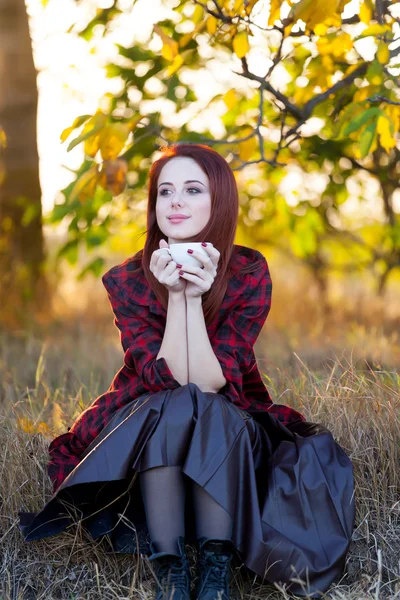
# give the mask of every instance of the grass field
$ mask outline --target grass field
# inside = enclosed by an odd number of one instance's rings
[[[396,313],[398,293],[393,292],[380,302],[362,287],[350,282],[342,288],[342,295],[332,290],[332,311],[323,315],[314,289],[306,278],[291,285],[287,270],[284,277],[275,267],[272,311],[256,345],[256,355],[267,386],[275,402],[294,406],[309,419],[326,425],[353,461],[356,489],[356,524],[342,579],[332,585],[326,596],[337,600],[400,598],[400,346],[399,333],[400,315]],[[154,583],[149,563],[134,556],[108,556],[79,530],[25,544],[18,527],[18,510],[38,511],[51,496],[51,483],[46,473],[47,447],[53,437],[63,432],[87,405],[107,389],[122,364],[122,350],[105,294],[99,282],[85,282],[77,295],[73,284],[68,285],[55,304],[56,318],[42,334],[24,332],[0,333],[0,435],[2,452],[0,486],[0,599],[108,599],[151,598]],[[233,568],[231,575],[231,597],[258,600],[290,597],[270,584],[266,585],[243,575],[242,570]],[[189,546],[189,556],[195,573],[195,551]]]

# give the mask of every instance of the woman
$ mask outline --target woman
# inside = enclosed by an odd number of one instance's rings
[[[259,251],[234,244],[238,215],[238,192],[233,172],[223,157],[206,145],[178,144],[168,147],[150,169],[146,247],[102,276],[124,349],[124,363],[107,390],[81,414],[67,431],[50,442],[48,471],[54,486],[54,495],[39,513],[20,513],[21,529],[27,541],[58,533],[80,521],[93,538],[103,536],[115,552],[136,552],[149,557],[157,569],[156,600],[173,595],[174,600],[190,599],[190,579],[184,541],[197,543],[199,554],[196,596],[199,600],[229,599],[229,563],[235,555],[254,573],[300,596],[319,597],[342,571],[354,524],[353,477],[351,460],[324,426],[306,421],[302,414],[287,406],[273,403],[258,371],[253,347],[270,310],[272,287],[267,261]],[[202,267],[175,263],[168,251],[171,244],[200,241],[208,256],[193,252]],[[170,219],[178,213],[186,217],[180,221]]]

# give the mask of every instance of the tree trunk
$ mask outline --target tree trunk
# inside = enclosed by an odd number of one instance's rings
[[[0,124],[6,135],[6,147],[0,151],[0,324],[11,329],[29,327],[34,320],[41,322],[49,311],[49,295],[44,269],[45,252],[42,225],[42,214],[36,127],[37,115],[37,97],[36,70],[34,65],[28,18],[24,0],[0,0]]]

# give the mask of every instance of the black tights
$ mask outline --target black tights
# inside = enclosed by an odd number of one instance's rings
[[[181,466],[162,466],[153,468],[140,472],[140,486],[146,515],[146,519],[151,541],[156,542],[160,551],[178,553],[177,537],[185,535],[185,514],[186,482]],[[197,539],[202,536],[220,539],[224,538],[231,539],[232,529],[232,520],[229,514],[200,486],[194,480],[189,480],[193,486],[193,505],[195,514]]]

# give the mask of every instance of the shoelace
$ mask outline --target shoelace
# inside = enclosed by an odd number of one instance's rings
[[[179,560],[160,565],[159,570],[159,574],[162,581],[163,579],[167,585],[172,587],[173,583],[177,587],[185,588],[188,584],[187,579],[187,574],[184,563]]]
[[[217,585],[221,585],[229,569],[229,562],[226,558],[227,555],[215,555],[209,557],[204,561],[207,563],[211,563],[212,567],[207,574],[207,578],[202,589],[206,591],[212,587],[213,589]],[[220,556],[223,560],[219,561]]]

